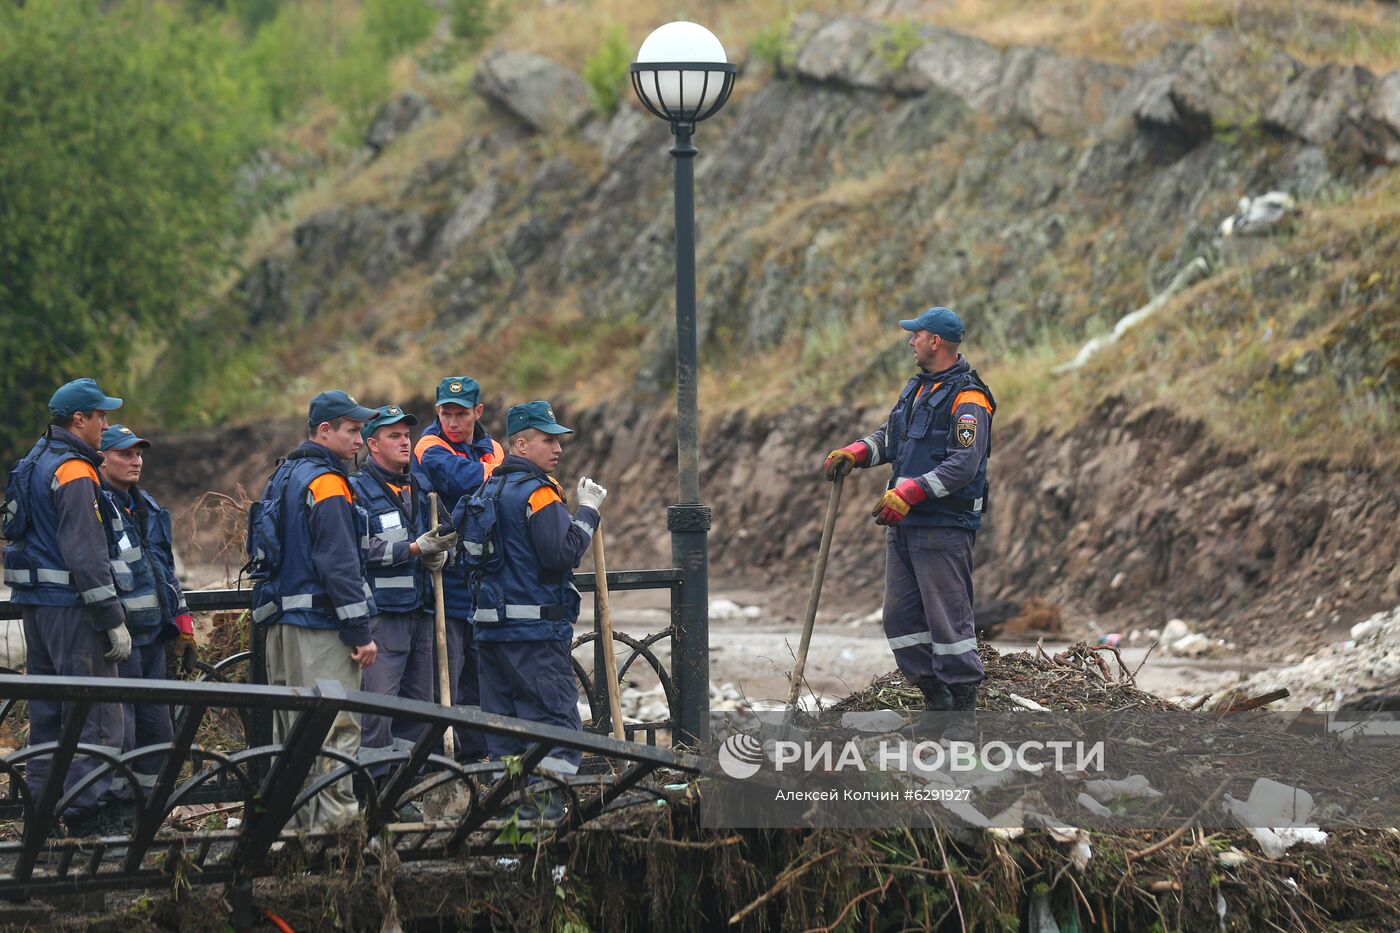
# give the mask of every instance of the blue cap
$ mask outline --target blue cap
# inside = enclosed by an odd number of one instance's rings
[[[310,402],[308,416],[308,424],[313,429],[320,424],[339,418],[347,418],[365,423],[376,416],[377,411],[361,405],[350,395],[340,390],[330,390],[316,395]]]
[[[416,416],[403,410],[399,405],[386,405],[378,408],[374,417],[367,421],[361,430],[362,439],[368,439],[380,428],[393,424],[406,421],[409,427],[417,426],[418,420]]]
[[[931,307],[913,320],[900,320],[900,326],[907,331],[927,331],[955,343],[962,343],[965,330],[962,320],[956,313],[946,307]]]
[[[99,445],[99,450],[124,450],[133,446],[150,447],[150,442],[138,436],[127,426],[120,424],[113,424],[103,432]]]
[[[476,380],[467,376],[449,376],[438,384],[435,405],[454,404],[469,408],[474,407],[479,404],[480,386]]]
[[[509,409],[507,417],[507,436],[512,436],[528,428],[533,428],[548,434],[556,435],[572,433],[572,429],[562,426],[556,422],[552,408],[547,401],[537,400],[514,406]]]
[[[59,388],[50,399],[49,408],[53,416],[70,416],[78,412],[97,410],[102,411],[112,411],[120,408],[123,404],[122,399],[107,396],[92,377],[83,377],[67,383]]]

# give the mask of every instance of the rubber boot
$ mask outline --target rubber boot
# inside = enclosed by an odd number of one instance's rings
[[[912,712],[910,722],[898,732],[914,741],[929,739],[936,740],[949,724],[949,714],[953,707],[953,700],[948,686],[935,676],[920,678],[915,684],[924,698],[923,710]]]
[[[976,711],[978,692],[978,683],[948,685],[948,689],[952,698],[952,708],[951,724],[943,731],[943,738],[950,741],[976,742],[977,738]]]

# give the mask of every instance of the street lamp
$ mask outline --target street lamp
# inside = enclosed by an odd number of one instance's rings
[[[694,148],[692,137],[696,123],[714,115],[728,99],[738,69],[728,61],[721,43],[706,27],[680,20],[657,28],[645,39],[630,70],[633,87],[642,104],[655,115],[669,122],[676,142],[673,146],[676,277],[676,371],[679,502],[667,509],[674,564],[684,575],[673,610],[673,669],[679,700],[675,728],[680,742],[693,744],[709,739],[708,577],[707,534],[711,524],[710,510],[700,501],[699,462],[695,243]]]

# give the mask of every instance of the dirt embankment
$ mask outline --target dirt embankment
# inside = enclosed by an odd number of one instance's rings
[[[1400,602],[1400,481],[1395,477],[1312,465],[1286,470],[1209,441],[1203,424],[1155,409],[1136,413],[1122,402],[1108,402],[1065,433],[1028,429],[1011,417],[997,426],[994,443],[992,513],[978,541],[978,604],[991,614],[1039,596],[1063,606],[1072,629],[1093,618],[1104,628],[1157,625],[1174,616],[1200,621],[1204,630],[1274,656],[1319,644],[1366,615]],[[819,476],[821,456],[879,423],[884,412],[800,408],[777,414],[730,413],[710,420],[703,432],[703,495],[714,512],[710,563],[714,577],[789,595],[790,616],[801,613],[829,487]],[[559,413],[576,430],[560,474],[566,485],[587,473],[608,485],[609,548],[618,567],[663,566],[670,560],[664,508],[675,499],[673,418],[668,407],[621,401]],[[187,542],[194,529],[188,508],[205,491],[259,490],[277,457],[300,438],[296,424],[266,424],[159,438],[148,469],[148,485],[173,506]],[[847,482],[824,600],[825,609],[868,611],[880,602],[884,538],[867,515],[888,474],[884,469],[858,472]],[[223,532],[206,511],[198,525],[198,560],[212,563]],[[503,406],[488,404],[488,424],[500,422]],[[421,401],[409,408],[431,418],[431,406]]]

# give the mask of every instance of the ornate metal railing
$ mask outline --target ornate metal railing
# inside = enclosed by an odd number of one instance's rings
[[[665,795],[661,785],[702,772],[704,763],[657,743],[673,739],[682,703],[707,708],[707,684],[693,677],[689,699],[656,652],[662,642],[677,642],[683,572],[667,569],[608,573],[610,591],[669,589],[672,625],[640,638],[614,631],[619,682],[647,667],[665,698],[667,718],[624,724],[629,743],[610,738],[609,711],[598,626],[575,639],[573,647],[593,646],[593,671],[573,660],[581,692],[593,716],[584,733],[463,709],[343,689],[333,681],[302,689],[266,686],[262,630],[249,630],[249,648],[204,664],[196,680],[65,679],[0,672],[0,731],[22,732],[23,703],[38,698],[65,703],[65,722],[58,742],[23,746],[0,760],[0,821],[11,820],[9,839],[0,823],[0,899],[213,882],[229,884],[235,911],[251,909],[251,880],[277,870],[273,849],[295,846],[297,871],[331,871],[343,834],[319,832],[299,835],[286,829],[293,816],[334,781],[350,778],[361,804],[366,832],[405,862],[509,851],[522,826],[516,809],[530,790],[552,786],[567,804],[561,819],[526,823],[536,843],[557,842],[605,812]],[[103,703],[168,703],[176,720],[173,742],[115,753],[79,742],[82,725],[94,705]],[[127,834],[99,839],[66,838],[59,815],[95,781],[123,777],[135,796],[135,823]],[[421,722],[423,733],[411,750],[377,754],[372,761],[349,757],[323,744],[330,726],[341,711]],[[525,740],[528,750],[512,763],[462,763],[440,755],[442,735],[452,726]],[[194,612],[247,610],[252,596],[248,590],[188,591],[187,601]],[[178,814],[196,812],[200,804],[215,804],[243,821],[234,829],[184,829]],[[540,765],[554,746],[577,750],[584,758],[578,775],[562,775]],[[47,757],[50,775],[37,797],[25,781],[25,764]],[[131,764],[155,757],[163,763],[154,784],[141,785]],[[272,718],[279,711],[298,714],[284,742],[273,742]],[[407,802],[424,804],[424,822],[397,823],[396,810]],[[595,574],[578,574],[576,582],[582,592],[596,591]],[[20,607],[0,600],[0,619],[19,619]],[[64,781],[77,761],[94,766],[77,781]]]
[[[0,777],[23,828],[18,837],[0,841],[0,898],[12,899],[98,890],[166,887],[180,878],[186,883],[244,885],[277,869],[276,843],[296,846],[298,871],[326,871],[343,834],[322,831],[299,835],[285,828],[293,816],[333,782],[350,778],[362,803],[366,832],[406,862],[513,851],[521,828],[536,835],[530,845],[555,843],[605,812],[664,797],[663,785],[708,771],[708,764],[684,753],[480,712],[344,689],[326,680],[309,689],[193,682],[0,675],[0,727],[19,701],[61,700],[69,709],[59,741],[22,748],[0,760]],[[122,702],[166,703],[181,710],[172,742],[115,754],[78,742],[83,723],[94,704]],[[127,834],[99,839],[62,838],[57,815],[94,782],[119,775],[127,779],[135,797],[135,825]],[[322,745],[340,712],[392,716],[421,723],[424,730],[412,749],[362,761]],[[298,714],[285,742],[238,749],[202,748],[196,741],[209,715],[249,710]],[[527,751],[510,763],[463,764],[435,753],[445,731],[453,726],[525,741]],[[210,785],[230,790],[222,796],[241,805],[239,827],[219,830],[173,828],[172,817]],[[566,807],[557,819],[520,820],[517,807],[541,787],[553,787]],[[556,746],[579,751],[585,762],[578,775],[563,775],[540,765]],[[41,756],[50,759],[49,777],[36,797],[24,780],[23,764]],[[132,762],[158,755],[163,764],[152,786],[139,784]],[[396,809],[406,802],[421,803],[429,816],[421,822],[397,822]],[[97,766],[64,788],[74,763],[84,759]],[[330,767],[313,775],[314,766],[325,759]],[[369,770],[388,770],[376,784]]]

